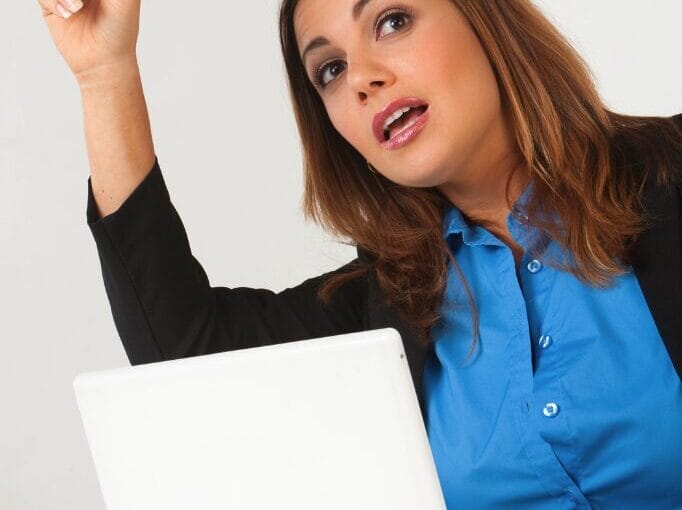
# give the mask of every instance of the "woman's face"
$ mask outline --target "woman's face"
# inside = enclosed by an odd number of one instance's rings
[[[318,77],[324,85],[315,85],[335,129],[388,179],[405,186],[424,187],[451,184],[474,177],[476,170],[499,159],[508,148],[497,83],[486,54],[464,16],[451,0],[300,0],[293,16],[298,46],[309,78],[313,83]],[[428,104],[428,119],[416,136],[399,148],[387,149],[376,136],[373,127],[374,116],[393,101],[402,98],[416,98]],[[318,37],[324,37],[328,42],[304,53],[305,49]]]

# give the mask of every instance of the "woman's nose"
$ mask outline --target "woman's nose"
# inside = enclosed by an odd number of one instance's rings
[[[356,93],[360,101],[364,101],[379,90],[391,85],[394,80],[392,73],[384,66],[377,62],[369,61],[363,61],[361,62],[356,60],[348,65],[347,73],[346,75],[350,86]]]

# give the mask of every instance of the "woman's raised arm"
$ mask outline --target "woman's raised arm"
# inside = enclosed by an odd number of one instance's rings
[[[73,73],[80,88],[83,107],[85,135],[95,201],[100,215],[105,216],[117,210],[148,173],[154,162],[155,156],[148,113],[144,97],[136,55],[136,47],[139,30],[140,0],[88,0],[66,18],[58,13],[68,6],[66,0],[39,0],[43,16],[55,45]],[[79,0],[69,0],[70,4],[79,4]]]
[[[89,1],[66,18],[56,14],[64,11],[55,0],[39,0],[43,14],[55,44],[76,78],[82,94],[86,140],[91,173],[88,183],[87,221],[97,245],[105,287],[116,326],[131,364],[136,364],[362,330],[365,324],[366,278],[358,278],[338,289],[328,306],[317,299],[317,289],[332,272],[311,279],[278,293],[266,289],[211,287],[202,266],[192,255],[184,227],[170,200],[155,153],[136,55],[141,0],[107,0]]]

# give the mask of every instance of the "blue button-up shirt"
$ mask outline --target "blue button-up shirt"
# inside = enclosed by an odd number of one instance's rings
[[[526,251],[518,269],[510,249],[485,228],[469,224],[454,206],[444,216],[444,233],[475,299],[479,317],[479,339],[471,357],[466,359],[472,340],[472,320],[461,281],[450,265],[445,298],[455,306],[443,306],[443,322],[434,329],[434,352],[426,361],[424,376],[427,433],[448,508],[551,510],[580,508],[657,509],[682,508],[682,386],[632,270],[616,279],[611,287],[600,289],[585,284],[569,273],[552,267],[548,261],[568,259],[558,244],[543,237],[510,214],[507,222],[512,236]],[[522,207],[527,190],[516,205]]]

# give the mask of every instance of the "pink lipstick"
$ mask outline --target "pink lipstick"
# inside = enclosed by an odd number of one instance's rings
[[[372,129],[376,138],[382,147],[388,150],[396,149],[405,145],[414,139],[419,132],[423,129],[429,117],[429,104],[419,99],[410,97],[397,99],[391,102],[375,115],[372,125]]]

